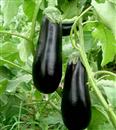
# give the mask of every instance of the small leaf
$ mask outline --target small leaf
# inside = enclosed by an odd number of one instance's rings
[[[85,31],[84,34],[85,48],[86,53],[87,52],[93,49],[96,49],[96,45],[93,39],[92,35],[90,31]]]
[[[116,88],[116,81],[113,80],[101,80],[96,84],[99,86],[108,87],[112,88]],[[116,80],[116,78],[114,79]]]
[[[19,98],[17,97],[19,96],[13,95],[9,95],[5,94],[7,95],[2,95],[2,99],[5,98],[3,99],[7,101],[4,102],[8,104],[5,104],[1,107],[0,108],[1,115],[4,117],[4,124],[9,124],[9,123],[13,117],[13,116],[17,116],[19,112],[20,102],[21,102]]]
[[[11,56],[9,55],[14,55],[17,51],[17,50],[15,43],[14,45],[10,42],[5,42],[5,43],[0,45],[0,51],[1,49],[0,53],[0,57],[1,56],[5,58]]]
[[[115,97],[116,93],[116,80],[100,80],[97,84],[97,85],[102,87],[105,93],[105,94],[110,102],[115,108],[116,106],[116,95]]]
[[[19,54],[21,61],[26,62],[28,58],[31,54],[32,50],[31,52],[31,46],[30,42],[29,42],[26,40],[22,40],[20,44],[18,46]]]
[[[102,130],[104,129],[99,129],[99,126],[104,124],[104,123],[107,119],[106,118],[103,114],[103,113],[100,112],[98,108],[97,110],[97,107],[92,107],[92,118],[90,124],[88,128],[88,130],[96,130],[94,129],[98,130]]]
[[[21,6],[22,0],[3,0],[2,3],[3,7],[2,5],[2,12],[4,16],[4,24],[7,25],[9,24],[14,17],[15,15],[16,17],[20,4]]]
[[[10,79],[11,79],[13,75],[10,70],[6,67],[4,66],[0,66],[0,80],[5,78]]]
[[[35,2],[32,0],[24,0],[23,6],[23,10],[24,12],[28,17],[31,22],[32,20],[35,8]]]
[[[8,92],[14,92],[20,84],[24,82],[27,83],[32,79],[32,76],[30,75],[25,75],[21,76],[15,79],[11,80],[9,80],[6,90]]]
[[[96,2],[100,3],[104,3],[106,1],[104,0],[96,0]]]
[[[5,59],[13,62],[14,60],[18,60],[19,56],[18,58],[18,54],[17,45],[10,42],[5,42],[4,44],[0,44],[0,48],[1,52],[0,50],[0,56]],[[0,65],[3,65],[5,63],[1,62],[0,61]]]
[[[78,1],[74,0],[69,2],[67,1],[63,1],[60,5],[60,7],[63,13],[63,19],[71,18],[78,15],[79,11],[79,9],[77,7],[77,2]]]
[[[116,4],[116,0],[108,0],[108,1],[113,3]]]
[[[67,43],[63,45],[63,60],[65,61],[69,58],[71,53],[74,51],[72,47],[71,43],[67,42]]]
[[[5,90],[7,86],[8,82],[8,80],[7,79],[4,79],[0,80],[0,95],[3,94],[3,93]]]
[[[105,25],[111,29],[114,34],[116,40],[116,5],[106,0],[105,3],[98,3],[94,0],[92,0],[92,4],[101,20]]]
[[[116,87],[105,87],[103,88],[108,99],[113,106],[114,107],[116,107]],[[115,83],[116,85],[116,82]]]
[[[104,26],[105,25],[99,24],[98,25],[94,31],[93,32],[93,36],[98,40],[99,40],[102,47],[103,55],[103,57],[101,65],[103,66],[112,61],[113,61],[114,57],[116,54],[116,41],[111,31]]]

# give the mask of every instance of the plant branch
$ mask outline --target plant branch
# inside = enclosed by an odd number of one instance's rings
[[[54,109],[60,113],[61,113],[61,112],[57,106],[49,100],[48,102]]]
[[[116,74],[112,72],[103,70],[101,71],[99,71],[95,72],[95,75],[106,74],[116,77]]]
[[[31,42],[31,39],[28,38],[22,35],[15,33],[4,31],[0,31],[0,33],[11,35],[21,38],[22,38],[30,42]]]
[[[82,60],[87,72],[90,85],[92,86],[94,91],[95,91],[96,95],[104,107],[115,129],[116,127],[116,116],[113,110],[112,109],[107,103],[102,95],[100,90],[97,88],[93,73],[89,64],[88,61],[85,51],[84,46],[84,39],[83,32],[82,21],[82,17],[87,11],[91,9],[91,7],[88,8],[83,12],[81,14],[75,21],[71,29],[70,36],[73,47],[75,47],[75,49],[77,49],[80,53]],[[77,23],[79,20],[79,39],[80,45],[79,43],[77,47],[76,42],[76,38],[74,41],[73,36],[73,32],[74,32],[77,25]]]
[[[26,72],[27,73],[32,74],[30,71],[26,70],[22,67],[12,62],[2,58],[0,58],[0,60],[11,65],[20,69]]]
[[[93,88],[96,94],[96,95],[104,107],[107,112],[108,115],[114,127],[116,128],[116,116],[114,112],[110,106],[109,106],[104,98],[101,93],[101,92],[96,85],[96,84],[93,73],[89,64],[88,61],[84,48],[84,42],[83,31],[82,24],[82,20],[80,17],[79,21],[79,25],[80,23],[79,28],[80,32],[79,30],[80,35],[79,36],[81,48],[79,49],[80,51],[81,57],[85,67],[87,71],[88,76],[90,84]]]
[[[30,38],[32,42],[31,43],[32,54],[34,55],[34,53],[35,53],[33,40],[35,32],[36,21],[38,12],[39,12],[40,5],[42,1],[43,0],[39,0],[37,4],[36,5],[33,17],[32,22],[32,24],[30,33],[29,40]]]
[[[21,115],[22,103],[22,101],[21,101],[19,109],[18,122],[20,122]],[[20,130],[20,123],[18,125],[18,130]]]
[[[65,19],[61,22],[63,23],[67,23],[74,22],[77,18],[77,16],[74,17],[70,19]]]
[[[11,130],[13,130],[16,125],[20,124],[24,124],[24,122],[18,122],[18,121],[14,123],[10,129]]]
[[[72,44],[72,46],[78,50],[78,47],[76,46],[72,36],[73,36],[73,32],[75,29],[77,25],[77,23],[81,17],[89,11],[92,7],[91,5],[90,7],[89,7],[84,11],[79,15],[81,16],[76,17],[76,19],[73,25],[72,26],[70,33],[70,37]]]
[[[82,23],[82,25],[84,25],[90,23],[98,23],[97,19],[96,21],[87,21]]]
[[[82,18],[80,18],[79,21],[79,43],[83,51],[85,50],[84,47],[84,37],[82,24]]]

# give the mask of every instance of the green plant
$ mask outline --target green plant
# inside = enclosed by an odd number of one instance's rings
[[[25,0],[15,1],[3,0],[0,4],[0,49],[0,118],[0,130],[17,130],[21,129],[26,130],[34,130],[38,129],[45,130],[51,129],[52,130],[66,130],[61,117],[60,108],[60,104],[62,93],[62,88],[64,83],[64,79],[66,67],[67,63],[70,58],[74,60],[80,55],[84,66],[86,69],[88,76],[88,83],[90,96],[92,101],[91,105],[92,113],[92,119],[87,129],[90,130],[116,130],[116,95],[115,97],[116,90],[116,66],[115,68],[116,60],[116,55],[115,22],[115,10],[116,4],[115,0],[92,0],[92,2],[89,0],[80,0],[78,1],[74,0],[70,1],[66,0],[65,1],[59,0],[38,0],[40,1],[32,0]],[[62,75],[62,79],[60,83],[59,87],[56,92],[49,95],[45,95],[38,92],[35,88],[32,81],[32,69],[33,57],[35,53],[35,49],[38,37],[38,33],[40,32],[40,24],[42,19],[43,13],[50,17],[51,20],[57,19],[57,21],[61,21],[63,23],[74,23],[72,26],[70,37],[63,37],[62,42],[63,70]]]

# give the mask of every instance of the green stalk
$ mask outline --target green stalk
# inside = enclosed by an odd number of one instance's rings
[[[52,102],[49,100],[48,103],[57,111],[61,114],[61,112],[57,106]]]
[[[78,22],[81,17],[85,14],[87,13],[85,12],[87,12],[93,7],[91,6],[89,7],[84,11],[81,13],[79,17],[77,17],[77,18],[72,26],[70,33],[70,37],[72,44],[72,46],[78,50],[78,47],[76,46],[74,41],[73,38],[72,39],[74,29],[76,29],[77,22]]]
[[[21,101],[19,109],[18,122],[20,122],[21,114],[22,106],[22,101]],[[18,130],[20,130],[20,123],[18,125]]]
[[[102,70],[100,71],[95,72],[95,75],[103,74],[107,74],[112,76],[115,77],[116,77],[116,74],[112,72],[103,70],[102,72]]]
[[[11,35],[21,38],[22,38],[30,42],[31,42],[31,39],[28,38],[19,34],[10,32],[4,31],[0,31],[0,33]]]
[[[14,123],[10,129],[10,130],[14,130],[14,127],[19,124],[24,124],[24,122],[18,122],[18,121]]]
[[[116,127],[116,116],[114,112],[110,106],[109,106],[104,98],[101,93],[101,92],[96,85],[93,73],[89,64],[87,58],[86,54],[84,50],[84,44],[83,29],[82,24],[82,20],[80,17],[79,22],[79,32],[80,36],[79,34],[80,45],[83,47],[80,47],[79,51],[80,49],[80,54],[84,64],[87,71],[90,85],[92,86],[94,91],[95,91],[96,95],[104,107],[107,112],[108,115],[115,129]]]
[[[36,23],[37,15],[39,11],[40,5],[42,1],[43,0],[39,0],[37,4],[36,5],[35,10],[33,16],[31,29],[29,39],[31,39],[32,42],[30,42],[31,46],[32,54],[34,55],[35,52],[34,47],[33,39],[35,34],[35,29]]]
[[[27,73],[32,74],[30,71],[26,70],[22,67],[14,63],[2,58],[0,58],[0,61],[2,61],[13,66],[22,70],[26,72]]]
[[[88,74],[90,84],[93,88],[98,98],[106,110],[109,117],[114,127],[115,129],[116,127],[116,116],[113,110],[112,109],[107,103],[102,95],[100,90],[97,88],[94,77],[93,73],[87,59],[86,54],[84,50],[84,39],[83,34],[82,21],[81,17],[88,11],[92,8],[90,7],[88,8],[83,12],[82,13],[75,21],[72,27],[71,31],[70,36],[72,43],[73,47],[79,51],[84,64]],[[80,46],[78,43],[76,46],[75,42],[72,37],[73,35],[74,28],[75,28],[78,21],[79,21],[79,34],[80,38],[79,36]]]

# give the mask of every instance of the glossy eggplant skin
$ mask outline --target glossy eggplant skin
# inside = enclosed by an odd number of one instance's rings
[[[89,93],[88,89],[86,85],[87,77],[85,69],[80,60],[79,60],[75,66],[74,67],[73,63],[68,64],[67,67],[64,84],[62,100],[61,105],[61,109],[63,121],[66,127],[70,130],[81,130],[85,129],[88,125],[90,121],[91,117],[91,105]]]
[[[39,38],[37,46],[36,51],[34,58],[32,70],[32,73],[34,85],[39,91],[46,94],[54,92],[57,89],[61,79],[62,75],[62,24],[54,23],[53,23],[45,16],[44,16],[42,21],[42,25],[41,26]]]
[[[62,36],[69,36],[70,34],[71,28],[73,24],[73,22],[69,22],[71,23],[62,23]]]
[[[70,34],[71,29],[73,24],[74,24],[74,22],[70,22],[68,23],[62,23],[62,36],[69,36]],[[77,29],[78,31],[78,27],[77,25]]]

